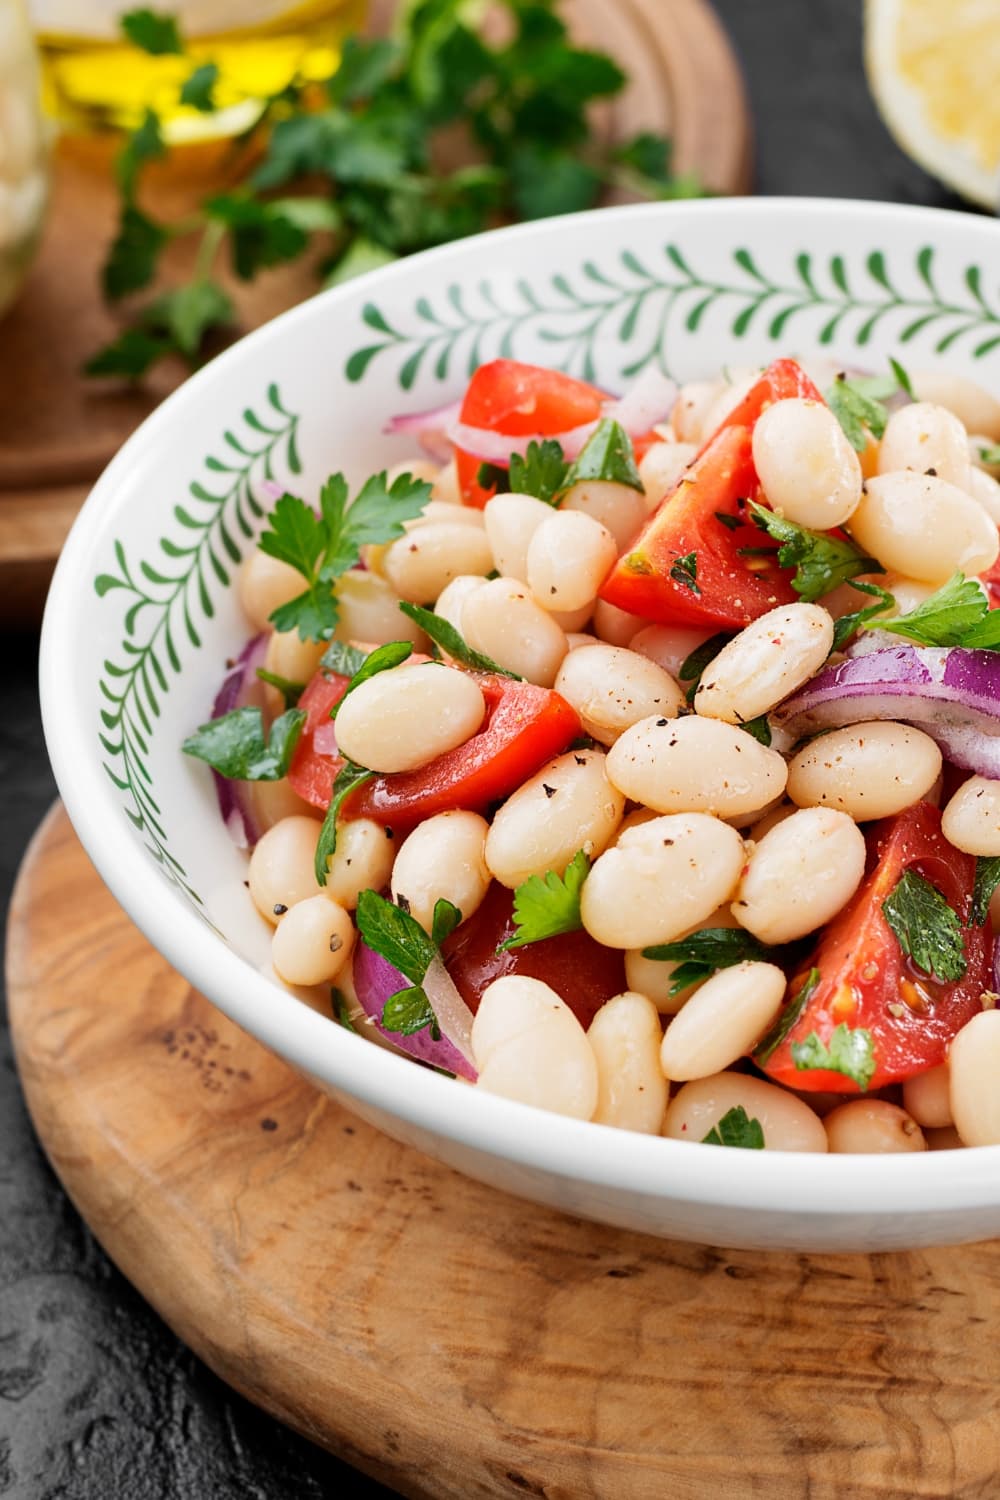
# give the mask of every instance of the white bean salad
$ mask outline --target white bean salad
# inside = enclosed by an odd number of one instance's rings
[[[781,361],[680,387],[650,371],[621,399],[558,372],[503,359],[479,367],[456,405],[392,421],[426,450],[350,492],[340,473],[324,484],[317,506],[282,494],[238,582],[252,637],[184,751],[211,766],[227,828],[248,854],[248,896],[272,930],[273,975],[348,1029],[482,1090],[609,1127],[741,1149],[883,1153],[1000,1143],[1000,1016],[993,922],[1000,921],[1000,437],[1000,400],[941,371],[866,375]]]

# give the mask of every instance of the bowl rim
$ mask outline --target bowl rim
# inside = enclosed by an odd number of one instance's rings
[[[74,756],[77,737],[67,731],[65,704],[71,700],[75,599],[90,592],[90,579],[84,568],[119,483],[154,440],[212,387],[238,371],[247,344],[258,351],[313,316],[317,298],[326,305],[351,304],[360,292],[419,277],[424,270],[488,253],[518,240],[613,222],[741,218],[777,221],[791,212],[811,220],[836,219],[841,228],[893,221],[929,231],[1000,234],[1000,224],[952,210],[847,199],[738,197],[621,206],[513,225],[421,252],[311,298],[243,337],[183,383],[140,424],[98,479],[73,525],[54,573],[42,626],[39,675],[44,733],[58,788],[75,829],[104,883],[148,940],[227,1016],[309,1076],[422,1130],[482,1153],[571,1182],[655,1199],[742,1210],[835,1218],[845,1211],[877,1218],[902,1213],[952,1212],[1000,1204],[1000,1146],[884,1156],[848,1156],[742,1151],[691,1152],[687,1143],[594,1125],[476,1090],[474,1104],[461,1086],[344,1030],[285,992],[215,934],[155,867],[126,823],[96,756]]]

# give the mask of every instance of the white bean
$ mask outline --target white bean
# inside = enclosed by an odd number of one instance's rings
[[[942,830],[950,843],[964,852],[980,856],[1000,856],[1000,781],[980,776],[974,776],[961,785],[948,802],[942,816]]]
[[[982,472],[993,478],[1000,478],[1000,463],[991,461],[984,457],[984,451],[995,447],[994,441],[988,435],[981,433],[975,433],[970,430],[969,441],[970,460],[973,466],[973,473]]]
[[[991,1009],[974,1016],[955,1037],[949,1050],[950,1102],[955,1126],[965,1146],[1000,1144],[1000,1091],[997,1081],[1000,1076],[1000,1011]]]
[[[906,1110],[920,1126],[936,1129],[953,1125],[950,1094],[950,1076],[948,1063],[944,1062],[923,1073],[912,1076],[904,1081],[902,1091],[903,1105]]]
[[[779,1013],[786,989],[786,976],[780,968],[768,963],[746,961],[720,971],[707,980],[668,1025],[659,1054],[664,1076],[677,1082],[712,1076],[747,1054]]]
[[[485,584],[486,580],[480,575],[460,575],[449,582],[442,591],[434,605],[434,612],[453,626],[459,633],[464,635],[462,620],[465,600]]]
[[[982,507],[993,524],[1000,527],[1000,484],[997,479],[981,468],[973,467],[968,491]]]
[[[678,440],[685,443],[697,444],[701,442],[707,412],[725,388],[721,380],[688,382],[681,386],[672,412],[672,425]]]
[[[385,554],[383,565],[386,576],[400,597],[414,603],[425,604],[436,599],[448,583],[460,575],[478,574],[484,576],[493,569],[492,551],[485,532],[465,524],[434,522],[419,527],[394,541]]]
[[[486,533],[492,551],[493,565],[503,577],[526,582],[528,546],[534,533],[542,523],[553,515],[552,507],[538,498],[518,493],[509,493],[495,496],[488,501],[483,511]]]
[[[567,637],[568,647],[571,652],[586,646],[596,645],[600,644],[596,636],[586,632],[579,632],[567,631]]]
[[[399,598],[387,580],[372,572],[353,569],[339,579],[334,590],[340,613],[334,638],[343,641],[358,641],[376,645],[405,639],[419,645],[426,640],[418,626],[399,610]]]
[[[466,598],[462,610],[465,638],[472,648],[488,656],[505,668],[541,686],[550,687],[554,684],[559,667],[568,649],[566,634],[544,609],[532,598],[527,586],[512,578],[504,577],[488,581],[481,589]]]
[[[794,603],[777,607],[751,623],[730,641],[704,670],[694,700],[696,713],[738,725],[769,711],[804,684],[822,667],[833,645],[833,622],[826,610],[815,604]]]
[[[891,415],[880,445],[878,468],[880,475],[908,469],[923,474],[930,472],[965,491],[970,488],[971,470],[967,433],[961,421],[943,406],[921,401],[902,407]]]
[[[597,1061],[583,1028],[556,992],[539,980],[513,975],[495,980],[484,992],[472,1028],[472,1047],[479,1075],[478,1086],[490,1092],[579,1119],[591,1120],[597,1105],[599,1087]]]
[[[621,609],[599,597],[595,605],[593,615],[593,631],[600,639],[609,644],[620,646],[627,645],[638,630],[648,623],[642,617]]]
[[[598,590],[617,559],[618,549],[609,530],[590,516],[579,511],[557,511],[550,514],[533,533],[528,546],[526,563],[528,584],[537,601],[546,609],[565,611],[592,605]]]
[[[707,633],[702,629],[660,625],[646,625],[634,635],[628,643],[629,649],[649,658],[676,679],[680,677],[680,670],[692,653],[709,639],[711,632]]]
[[[657,509],[666,495],[672,491],[698,451],[695,442],[658,442],[649,448],[639,465],[639,473],[644,485],[646,512],[651,513]]]
[[[301,640],[297,630],[286,632],[273,632],[268,641],[263,664],[266,670],[294,682],[308,682],[317,670],[328,643],[324,641]]]
[[[946,1127],[925,1129],[925,1140],[930,1151],[960,1149],[965,1145],[954,1125]]]
[[[671,993],[673,977],[680,964],[674,961],[645,958],[642,948],[626,950],[625,957],[625,973],[629,988],[648,997],[662,1015],[676,1015],[700,986],[696,983],[675,994]],[[691,933],[707,929],[732,929],[739,926],[728,906],[721,906],[706,919],[681,937],[689,937]]]
[[[370,770],[390,773],[417,769],[467,741],[481,725],[485,710],[482,691],[472,676],[435,662],[412,665],[406,664],[370,677],[341,702],[336,723],[337,743],[343,755]]]
[[[304,582],[302,575],[288,564],[256,549],[249,557],[238,575],[238,587],[240,603],[253,629],[258,632],[270,628],[270,614],[303,592]]]
[[[407,474],[416,480],[432,484],[438,475],[438,466],[431,460],[422,456],[417,455],[397,462],[387,470],[386,481],[390,487],[399,478]]]
[[[608,753],[608,777],[629,798],[662,813],[697,811],[732,817],[758,812],[784,792],[787,771],[784,759],[740,729],[720,721],[700,717],[672,718],[654,716],[642,720],[625,730]]]
[[[285,818],[298,815],[309,815],[312,811],[311,806],[295,793],[286,778],[271,782],[244,782],[241,789],[242,795],[249,808],[252,822],[263,834]]]
[[[569,643],[569,637],[582,631],[589,622],[592,613],[593,601],[575,610],[546,610],[565,633]],[[569,644],[567,649],[573,649]]]
[[[261,837],[251,855],[248,873],[248,882],[250,894],[259,913],[274,925],[290,908],[302,900],[319,894],[321,889],[316,879],[314,865],[320,825],[315,818],[304,816],[293,816],[282,820]]]
[[[766,1150],[827,1152],[827,1139],[822,1122],[809,1106],[794,1094],[758,1078],[740,1073],[726,1072],[685,1084],[669,1104],[664,1120],[663,1135],[680,1141],[701,1142],[728,1112],[741,1106],[749,1118],[758,1120],[762,1128]]]
[[[941,771],[942,755],[932,738],[911,726],[882,721],[851,725],[823,734],[799,751],[788,766],[788,796],[800,807],[828,806],[842,810],[857,821],[882,818],[896,813],[922,799],[931,789]]]
[[[329,863],[325,893],[348,910],[355,910],[360,892],[367,889],[379,891],[388,883],[393,864],[395,849],[391,830],[371,819],[360,818],[344,821],[338,825],[335,853]]]
[[[801,398],[778,400],[763,412],[753,429],[752,444],[754,466],[771,506],[790,521],[813,529],[828,530],[848,520],[861,499],[862,473],[860,462],[833,412],[823,402]]]
[[[889,569],[923,581],[943,583],[958,569],[969,575],[988,570],[1000,552],[1000,534],[977,500],[942,478],[907,471],[879,475],[867,481],[865,491],[849,525],[857,543]]]
[[[418,825],[402,844],[392,869],[391,882],[392,896],[397,905],[403,905],[427,932],[431,931],[436,903],[443,898],[459,909],[463,921],[471,917],[483,901],[490,884],[490,874],[485,862],[484,849],[489,826],[480,815],[469,811],[454,810],[434,815]]]
[[[276,971],[286,982],[299,985],[329,984],[337,975],[350,955],[355,941],[355,931],[349,912],[325,894],[306,898],[294,905],[280,921],[272,939],[272,962]]]
[[[601,480],[584,480],[570,487],[562,501],[561,509],[563,513],[576,511],[584,513],[604,527],[613,537],[617,554],[627,547],[646,519],[648,509],[644,493],[620,482]]]
[[[829,808],[814,807],[798,811],[784,818],[755,844],[750,854],[732,909],[739,923],[766,944],[781,944],[804,936],[830,921],[851,899],[864,877],[866,858],[865,838],[849,816]]]
[[[553,871],[561,875],[575,854],[582,848],[593,859],[604,851],[614,836],[623,817],[624,797],[608,782],[603,752],[580,750],[559,755],[528,780],[498,809],[486,839],[485,860],[490,873],[503,884],[514,889],[531,875]]]
[[[655,1006],[642,994],[627,991],[606,1002],[596,1014],[587,1032],[597,1063],[599,1088],[597,1106],[592,1119],[597,1123],[650,1134],[659,1134],[667,1101],[667,1086],[659,1062],[661,1027]]]
[[[674,679],[644,656],[625,648],[596,644],[571,652],[563,661],[555,682],[556,690],[576,709],[585,733],[609,746],[632,724],[651,715],[678,716],[684,707],[684,696]]]
[[[825,1116],[823,1122],[827,1135],[829,1152],[841,1154],[887,1154],[926,1151],[927,1145],[919,1125],[905,1110],[884,1100],[872,1099],[855,1099],[841,1105]]]
[[[736,831],[719,820],[697,812],[669,817],[659,817],[629,829],[596,861],[582,890],[581,905],[582,924],[593,937],[611,948],[632,949],[669,942],[702,922],[734,892],[743,862],[743,843]]]
[[[743,367],[735,367],[728,369],[721,389],[704,412],[700,437],[702,442],[707,441],[745,398],[760,378],[760,370]]]
[[[797,810],[794,804],[783,799],[775,807],[768,811],[756,822],[748,830],[747,838],[752,842],[759,842],[776,826],[795,814]]]
[[[485,521],[483,512],[479,509],[462,505],[460,501],[453,502],[432,498],[418,515],[402,523],[404,530],[408,534],[429,524],[442,523],[465,525],[477,530],[485,531]]]
[[[438,470],[433,479],[432,495],[435,500],[439,500],[456,505],[463,505],[463,500],[458,477],[456,460],[453,458]]]
[[[910,371],[910,379],[915,393],[921,402],[933,402],[945,407],[956,416],[970,433],[984,433],[993,441],[1000,439],[1000,401],[977,383],[963,376],[938,369]]]

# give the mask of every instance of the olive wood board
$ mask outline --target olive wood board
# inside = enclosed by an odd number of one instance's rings
[[[99,269],[116,222],[117,200],[110,170],[112,147],[108,141],[67,137],[57,148],[52,200],[41,250],[19,299],[0,328],[0,622],[31,621],[38,617],[52,567],[74,516],[90,486],[130,432],[188,373],[179,359],[163,362],[140,384],[86,380],[79,371],[88,355],[115,335],[121,324],[99,295]],[[630,79],[625,92],[597,114],[596,127],[605,138],[624,139],[645,128],[671,135],[678,170],[695,172],[715,192],[744,192],[750,184],[750,131],[742,77],[728,41],[707,0],[566,0],[564,10],[574,36],[614,54]],[[223,184],[223,147],[190,148],[170,165],[149,168],[148,207],[171,217]],[[247,332],[317,290],[316,256],[266,273],[248,286],[223,273]],[[396,0],[379,0],[371,7],[370,29],[387,30]],[[171,248],[167,263],[180,274],[189,269],[195,247],[184,242]]]
[[[837,1500],[1000,1495],[998,1243],[907,1254],[833,1256],[728,1252],[653,1239],[577,1220],[496,1192],[388,1139],[335,1104],[213,1009],[146,943],[101,884],[58,804],[44,821],[24,859],[10,913],[7,961],[11,1021],[22,1083],[40,1139],[67,1191],[111,1257],[172,1328],[224,1379],[272,1414],[407,1496],[457,1500],[534,1495],[550,1500]]]

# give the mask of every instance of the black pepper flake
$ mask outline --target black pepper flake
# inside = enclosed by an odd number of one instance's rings
[[[938,470],[934,467],[928,467],[924,472],[926,476],[937,477]]]
[[[276,916],[280,916],[286,913],[288,909],[287,904],[275,903],[273,907],[273,914]]]
[[[278,1123],[273,1119],[268,1117],[263,1119],[260,1123],[262,1131],[273,1132],[278,1129]]]
[[[663,847],[672,847],[676,841],[670,838],[665,838],[663,841]]]
[[[386,826],[384,830],[386,838],[391,841],[394,837],[394,833],[391,827]]]
[[[581,766],[585,766],[587,763],[586,758],[579,755],[574,755],[575,763]]]
[[[411,911],[411,905],[409,899],[401,893],[396,896],[396,903],[399,908],[409,915]]]
[[[667,718],[659,718],[656,722],[656,727],[666,727],[670,721]]]
[[[558,789],[547,784],[543,783],[543,790],[545,793],[547,798],[550,799],[555,796]]]
[[[249,880],[245,880],[244,879],[243,884],[245,888],[249,889]]]
[[[343,946],[343,940],[338,934],[332,934],[329,941],[329,949],[331,953],[337,953]]]

